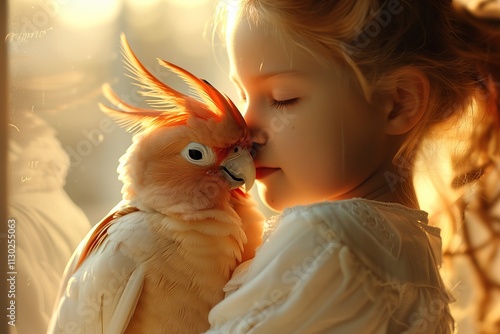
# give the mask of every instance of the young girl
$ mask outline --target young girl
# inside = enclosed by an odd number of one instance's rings
[[[428,224],[427,213],[419,209],[412,181],[412,167],[419,144],[433,126],[449,120],[469,105],[485,75],[470,54],[480,55],[456,36],[451,19],[452,11],[450,1],[439,0],[339,1],[271,0],[225,0],[220,5],[219,17],[225,22],[223,29],[229,54],[231,78],[240,92],[246,120],[254,136],[259,193],[265,203],[283,214],[267,223],[269,232],[253,260],[239,267],[226,287],[227,297],[210,313],[211,333],[452,333],[455,326],[447,305],[454,300],[446,291],[438,271],[441,258],[440,230]]]

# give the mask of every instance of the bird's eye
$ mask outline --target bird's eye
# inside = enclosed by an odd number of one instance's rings
[[[191,142],[182,150],[181,155],[188,161],[194,164],[201,166],[207,166],[212,164],[216,162],[216,157],[213,151],[208,147],[200,143],[195,142]]]
[[[193,160],[202,160],[203,156],[203,154],[200,150],[194,149],[189,149],[188,152],[189,157]]]

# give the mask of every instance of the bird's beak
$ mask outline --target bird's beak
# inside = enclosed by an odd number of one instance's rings
[[[256,172],[255,168],[254,161],[250,153],[247,149],[240,149],[238,152],[229,154],[229,156],[222,162],[221,167],[223,173],[225,177],[231,185],[231,189],[235,189],[243,185],[244,185],[245,192],[248,192],[252,187],[256,177]]]

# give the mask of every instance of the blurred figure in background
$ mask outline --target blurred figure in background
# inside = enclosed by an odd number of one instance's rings
[[[102,81],[108,78],[110,71],[101,70],[110,64],[96,56],[96,48],[84,36],[93,30],[73,28],[64,20],[71,20],[71,3],[75,4],[80,1],[23,0],[9,2],[9,16],[8,33],[5,37],[9,60],[9,139],[8,160],[9,180],[8,216],[16,222],[15,237],[16,242],[15,317],[15,327],[9,326],[13,334],[45,334],[53,308],[60,280],[67,262],[75,248],[91,227],[87,215],[75,201],[78,197],[68,191],[68,184],[76,183],[69,176],[77,170],[69,153],[68,147],[79,148],[69,140],[68,133],[82,136],[81,129],[66,126],[73,123],[84,127],[97,112],[96,106]],[[99,49],[108,54],[108,60],[112,57],[112,46]],[[104,33],[95,38],[96,43],[114,32],[110,29],[108,34]],[[84,138],[76,137],[79,144]],[[70,40],[77,40],[80,46]],[[88,126],[89,133],[94,127]],[[95,196],[96,201],[100,200],[99,196]],[[80,47],[86,47],[85,53]],[[81,167],[86,167],[82,160]]]
[[[82,210],[70,199],[63,188],[69,166],[69,158],[55,136],[55,132],[48,124],[31,112],[18,112],[10,125],[9,158],[9,214],[16,222],[16,267],[17,271],[16,286],[16,320],[15,332],[32,334],[45,333],[52,311],[60,280],[66,264],[74,249],[90,228],[90,224]]]

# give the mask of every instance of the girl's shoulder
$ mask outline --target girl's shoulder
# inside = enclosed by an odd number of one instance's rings
[[[298,206],[286,209],[282,215],[274,217],[267,222],[265,230],[264,241],[271,242],[275,239],[286,238],[303,242],[324,243],[340,243],[348,247],[353,254],[365,265],[378,276],[385,281],[397,283],[410,283],[421,285],[442,286],[438,271],[441,261],[441,241],[439,228],[428,225],[427,212],[410,208],[397,204],[380,202],[356,198],[347,200],[335,201],[327,201],[306,206]]]
[[[252,328],[248,332],[268,333],[279,332],[297,333],[312,332],[317,333],[400,332],[420,332],[424,329],[434,333],[449,333],[445,328],[452,323],[447,304],[453,299],[447,293],[442,283],[430,244],[431,236],[439,237],[439,230],[427,227],[427,213],[397,205],[355,199],[346,201],[326,202],[288,209],[281,215],[270,220],[267,228],[272,231],[257,251],[254,259],[239,266],[225,288],[228,296],[213,309],[209,317],[212,324],[221,330],[214,333],[235,332],[242,328]],[[431,318],[426,318],[432,311]]]

